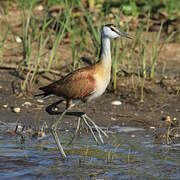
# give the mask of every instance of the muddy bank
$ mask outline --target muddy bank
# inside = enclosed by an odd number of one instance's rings
[[[175,118],[179,121],[180,117],[179,109],[180,105],[180,96],[176,93],[169,92],[165,86],[161,86],[160,83],[146,82],[147,85],[144,88],[144,102],[141,102],[141,89],[132,89],[132,85],[128,85],[128,81],[131,82],[131,77],[119,77],[119,83],[118,90],[116,94],[111,93],[108,89],[105,94],[101,97],[96,100],[89,103],[80,105],[77,109],[76,107],[71,111],[81,111],[85,112],[100,125],[102,124],[107,126],[111,126],[117,124],[121,125],[122,123],[125,125],[131,124],[150,127],[159,125],[166,116],[170,116],[172,119]],[[23,122],[36,124],[42,121],[46,121],[51,124],[52,119],[56,119],[57,115],[48,114],[45,110],[47,106],[58,100],[58,98],[54,97],[41,101],[40,98],[34,98],[33,95],[39,92],[38,89],[38,84],[32,94],[28,94],[22,97],[19,97],[13,94],[12,82],[18,82],[15,76],[12,75],[12,71],[2,70],[0,72],[1,76],[0,85],[0,97],[1,101],[0,108],[1,121],[8,121],[15,122],[18,120]],[[118,106],[112,105],[112,102],[116,100],[120,101],[122,104]],[[71,122],[73,125],[74,118],[67,116],[66,120]],[[13,112],[13,108],[20,107],[20,112],[18,113]],[[64,108],[64,104],[60,104],[59,109],[61,112]],[[173,86],[168,86],[171,88]],[[27,104],[24,102],[29,102]]]

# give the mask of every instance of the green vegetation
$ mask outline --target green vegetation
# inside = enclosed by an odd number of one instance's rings
[[[132,31],[129,33],[134,35],[134,40],[130,42],[125,39],[121,39],[121,40],[112,44],[112,58],[113,62],[112,67],[112,76],[113,90],[117,91],[117,74],[121,69],[122,66],[126,66],[129,71],[135,64],[137,68],[142,67],[142,75],[138,71],[141,88],[144,83],[144,79],[148,78],[153,79],[155,74],[156,63],[158,58],[159,53],[163,45],[168,42],[174,40],[173,38],[178,30],[178,26],[173,29],[173,31],[167,31],[166,25],[172,21],[174,21],[180,17],[180,1],[178,0],[171,1],[167,0],[140,0],[142,1],[134,0],[109,1],[101,0],[91,0],[87,1],[73,0],[48,0],[44,1],[36,0],[29,1],[17,0],[14,2],[8,1],[3,3],[5,13],[8,13],[8,7],[14,4],[17,6],[17,11],[23,11],[22,24],[22,35],[21,33],[23,48],[23,62],[19,65],[28,70],[25,78],[22,84],[22,91],[29,89],[29,83],[31,87],[35,81],[40,69],[44,72],[54,69],[58,69],[58,65],[61,60],[57,53],[63,44],[65,39],[68,40],[69,46],[71,49],[71,55],[72,63],[71,70],[81,67],[82,64],[81,57],[85,55],[92,58],[92,63],[96,62],[98,58],[100,42],[100,33],[102,25],[109,23],[113,23],[126,31]],[[0,40],[0,62],[2,62],[3,46],[8,35],[8,31]],[[147,33],[150,31],[154,33],[153,39],[150,40],[144,37],[143,33]],[[153,29],[155,25],[153,19],[159,20],[159,24],[156,29]],[[48,52],[48,64],[44,59],[44,54]],[[166,37],[165,40],[161,39],[162,33],[166,33]],[[41,11],[41,16],[35,16],[36,11]],[[42,6],[43,10],[37,10],[37,6]],[[148,48],[149,43],[152,43],[152,49]],[[51,41],[52,43],[51,47],[48,50],[48,47]],[[150,66],[150,73],[146,71]],[[36,43],[36,47],[34,47],[34,43]],[[141,81],[143,76],[143,84]]]

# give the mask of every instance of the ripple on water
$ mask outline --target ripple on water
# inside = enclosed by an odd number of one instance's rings
[[[105,178],[114,179],[129,179],[133,178],[137,179],[148,178],[168,178],[172,177],[177,180],[180,176],[180,160],[176,157],[180,157],[179,144],[175,144],[168,147],[158,144],[154,144],[152,133],[145,129],[137,127],[113,126],[109,131],[110,138],[106,142],[104,145],[97,145],[89,135],[82,135],[76,138],[74,142],[70,145],[67,145],[70,139],[67,137],[68,133],[60,135],[65,150],[68,155],[68,159],[64,161],[61,160],[51,135],[46,137],[45,139],[34,141],[26,139],[25,144],[21,144],[16,136],[9,136],[4,132],[8,129],[6,125],[0,125],[0,174],[2,179],[34,179],[38,178],[45,179],[86,179],[97,178],[101,179]],[[9,124],[8,123],[8,128],[13,128],[15,124]]]

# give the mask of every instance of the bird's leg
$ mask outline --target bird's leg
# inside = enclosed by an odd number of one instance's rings
[[[67,158],[66,157],[66,155],[63,148],[61,144],[58,136],[56,130],[55,131],[52,127],[52,134],[56,143],[59,150],[61,154],[63,159]]]
[[[69,107],[67,107],[61,115],[59,119],[56,121],[55,122],[52,126],[52,134],[59,150],[61,154],[63,159],[67,158],[66,157],[66,155],[60,142],[57,132],[57,127],[58,123],[62,120],[63,117],[66,113],[71,107],[70,105]]]
[[[78,117],[78,122],[77,127],[75,133],[76,134],[77,134],[80,128],[81,119],[82,118]]]
[[[82,119],[85,123],[89,129],[95,141],[98,143],[98,140],[94,132],[93,131],[92,126],[98,133],[99,138],[102,143],[103,145],[104,143],[104,141],[102,137],[102,133],[105,137],[109,137],[108,136],[106,132],[101,129],[103,128],[101,128],[97,125],[96,125],[92,119],[85,114],[84,113],[81,117]],[[91,127],[89,123],[89,121],[92,125]]]

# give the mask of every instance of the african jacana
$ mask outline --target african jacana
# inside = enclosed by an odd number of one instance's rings
[[[66,102],[66,107],[64,111],[61,115],[59,119],[53,124],[52,129],[52,133],[55,140],[63,158],[67,157],[66,156],[59,139],[56,130],[57,130],[57,126],[60,121],[69,109],[80,102],[87,102],[101,96],[104,92],[110,81],[111,73],[111,58],[110,39],[114,39],[116,38],[123,37],[132,38],[128,34],[119,30],[112,24],[108,24],[103,27],[101,33],[101,48],[99,61],[95,64],[89,67],[81,68],[69,74],[63,78],[46,86],[38,88],[45,92],[40,95],[48,96],[52,94],[63,98]],[[90,122],[94,127],[98,133],[100,139],[103,144],[103,140],[101,134],[101,133],[106,136],[108,135],[99,127],[85,114],[78,118],[83,120],[90,130],[95,140],[97,141],[97,138],[94,133],[89,123]],[[79,125],[79,120],[78,123]]]

